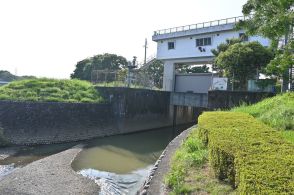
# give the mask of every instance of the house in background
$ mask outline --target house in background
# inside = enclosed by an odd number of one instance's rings
[[[241,38],[245,41],[258,41],[264,46],[269,46],[270,42],[269,40],[260,36],[251,36],[247,37],[244,30],[236,30],[235,27],[236,23],[247,18],[243,17],[236,17],[201,23],[155,31],[153,37],[152,36],[153,41],[157,42],[157,59],[163,61],[164,65],[163,90],[167,91],[184,92],[207,93],[210,88],[212,88],[213,81],[213,77],[218,77],[212,73],[196,74],[177,74],[175,71],[175,66],[183,64],[195,65],[212,64],[214,57],[211,51],[212,49],[216,49],[219,44],[224,43],[227,39],[236,38]]]

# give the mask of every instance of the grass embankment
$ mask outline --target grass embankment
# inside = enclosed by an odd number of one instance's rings
[[[232,111],[237,112],[242,112],[247,113],[268,125],[280,131],[283,137],[290,141],[294,144],[294,93],[294,92],[281,94],[271,98],[268,98],[256,104],[251,105],[247,106],[245,105],[232,109]]]
[[[256,104],[255,104],[248,106],[245,105],[232,109],[232,111],[237,112],[242,112],[247,113],[267,124],[272,127],[279,130],[294,130],[294,94],[292,91],[291,93],[287,93],[281,94],[271,98],[268,98]]]
[[[171,161],[171,169],[168,174],[165,178],[165,182],[170,188],[171,194],[188,194],[194,192],[202,194],[210,193],[213,194],[230,194],[234,190],[228,185],[220,182],[213,177],[212,171],[208,165],[208,150],[198,137],[197,129],[195,128],[181,146],[176,152],[173,157]]]
[[[177,151],[172,160],[170,173],[166,177],[166,183],[175,194],[187,194],[192,193],[203,194],[288,194],[294,190],[293,176],[294,162],[294,146],[284,139],[294,143],[294,93],[285,93],[250,106],[242,106],[232,110],[237,113],[223,112],[218,112],[206,114],[199,119],[199,128],[195,129],[181,148]],[[192,165],[186,157],[189,153],[186,144],[188,142],[195,143],[196,146],[200,144],[201,150],[205,150],[208,154],[200,164]],[[250,116],[239,112],[244,112],[254,116],[257,120]],[[200,138],[205,144],[201,145]],[[197,149],[191,153],[198,153]],[[231,183],[231,187],[227,185]]]
[[[0,87],[0,100],[21,101],[30,101],[53,102],[74,102],[97,103],[104,101],[91,83],[85,81],[75,80],[67,80],[49,79],[43,78],[41,79],[30,79],[26,80],[14,81],[4,86]]]

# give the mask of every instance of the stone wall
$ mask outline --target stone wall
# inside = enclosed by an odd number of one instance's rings
[[[54,143],[68,141],[74,141],[92,138],[98,136],[103,136],[115,133],[111,126],[112,113],[109,111],[110,105],[106,104],[88,104],[66,103],[44,102],[18,102],[0,101],[0,125],[3,130],[4,137],[10,142],[16,144],[33,144]]]
[[[65,142],[82,140],[105,136],[128,133],[169,126],[183,124],[195,123],[198,115],[202,110],[196,108],[183,106],[170,106],[170,93],[166,92],[138,89],[118,88],[96,88],[108,103],[102,104],[70,103],[44,102],[22,102],[0,101],[0,127],[3,131],[4,138],[14,144],[43,144]]]
[[[114,116],[119,120],[116,120],[119,127],[125,131],[133,131],[137,129],[141,129],[145,130],[164,127],[168,126],[184,124],[191,123],[195,123],[199,114],[203,109],[189,106],[176,106],[170,105],[170,98],[171,94],[170,92],[151,90],[141,89],[123,88],[119,87],[115,88],[111,87],[97,87],[98,92],[104,97],[104,99],[111,103]],[[174,110],[178,110],[176,114],[174,114]],[[175,121],[172,119],[175,118]]]

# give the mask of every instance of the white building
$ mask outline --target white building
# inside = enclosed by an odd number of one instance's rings
[[[259,36],[255,36],[245,37],[245,30],[236,30],[235,25],[238,21],[246,19],[243,17],[235,17],[231,18],[196,24],[178,27],[155,31],[153,37],[152,36],[153,41],[157,42],[157,59],[162,60],[164,64],[163,90],[168,91],[176,91],[176,86],[191,85],[191,90],[187,91],[198,92],[204,92],[202,91],[195,91],[192,85],[197,85],[197,83],[190,82],[184,79],[177,80],[176,78],[180,78],[180,74],[176,77],[175,70],[175,64],[191,64],[195,65],[200,64],[211,64],[214,57],[211,51],[212,49],[216,49],[219,44],[225,42],[226,39],[243,37],[244,41],[258,41],[264,46],[269,46],[270,42],[269,40]],[[185,80],[186,84],[179,84],[180,80]],[[212,76],[206,75],[210,77]]]

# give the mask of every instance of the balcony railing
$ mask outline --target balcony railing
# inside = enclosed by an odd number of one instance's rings
[[[250,16],[237,16],[239,17],[235,17],[223,19],[212,21],[195,24],[194,24],[183,26],[176,27],[165,29],[154,31],[154,36],[159,35],[172,33],[177,32],[187,31],[197,29],[207,28],[210,27],[223,25],[230,24],[235,24],[241,21],[244,21],[250,18]]]

